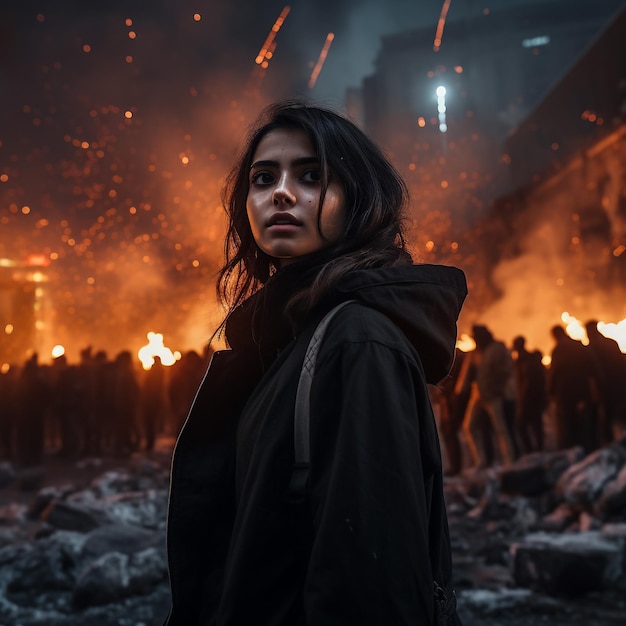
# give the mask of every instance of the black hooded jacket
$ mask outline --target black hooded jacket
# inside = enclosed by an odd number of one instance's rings
[[[433,624],[433,576],[447,584],[451,576],[449,541],[443,493],[439,444],[426,384],[439,382],[450,369],[454,354],[457,317],[466,294],[465,276],[457,268],[429,265],[411,265],[353,271],[341,279],[323,303],[304,316],[287,315],[285,305],[296,289],[310,282],[318,270],[299,263],[284,268],[230,316],[225,330],[231,349],[215,353],[176,446],[172,467],[168,525],[168,554],[173,601],[168,626],[216,625],[223,626],[316,626]],[[320,349],[311,395],[309,492],[305,500],[292,501],[288,490],[294,460],[293,427],[295,394],[306,346],[320,318],[337,303],[355,299],[332,320]]]

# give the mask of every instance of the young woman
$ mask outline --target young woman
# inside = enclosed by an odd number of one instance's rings
[[[354,124],[330,110],[287,101],[264,110],[225,186],[224,203],[229,219],[225,262],[217,288],[230,310],[224,325],[229,349],[215,353],[176,446],[172,468],[168,528],[168,549],[172,597],[168,626],[217,625],[291,626],[460,624],[453,608],[449,538],[443,495],[439,444],[426,384],[439,382],[448,372],[454,355],[457,317],[466,294],[464,274],[456,268],[413,264],[402,234],[402,219],[407,200],[405,184],[381,152]],[[320,347],[310,397],[310,465],[304,498],[294,498],[290,488],[294,470],[294,403],[305,351],[319,321],[334,305],[351,301],[333,317]]]

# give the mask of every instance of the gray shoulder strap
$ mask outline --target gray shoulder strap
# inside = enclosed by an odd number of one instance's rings
[[[304,358],[296,394],[294,418],[294,450],[295,456],[294,469],[290,487],[290,491],[295,494],[304,492],[308,476],[308,469],[310,457],[310,394],[317,356],[324,336],[328,326],[335,315],[348,304],[355,302],[355,300],[349,300],[338,305],[329,311],[319,323],[308,345]]]

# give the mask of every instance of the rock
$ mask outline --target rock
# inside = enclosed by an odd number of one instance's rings
[[[10,595],[19,594],[19,603],[25,606],[36,606],[38,596],[51,590],[61,590],[70,591],[74,586],[78,567],[85,538],[81,533],[60,531],[49,537],[17,547],[8,547],[0,551],[0,563],[7,574],[7,589]]]
[[[571,466],[559,479],[556,486],[556,490],[565,501],[579,505],[589,510],[593,510],[595,501],[599,498],[606,486],[615,479],[626,462],[626,449],[620,445],[614,445],[598,450],[590,454],[581,461]]]
[[[507,616],[514,614],[541,614],[558,613],[559,606],[553,599],[538,595],[527,589],[511,589],[501,588],[496,590],[486,589],[478,589],[466,590],[458,594],[458,604],[459,613],[462,617],[465,608],[471,609],[473,613],[476,613],[484,617],[489,617],[502,615]]]
[[[164,490],[157,491],[153,490],[142,492],[133,492],[114,495],[103,499],[101,504],[112,518],[120,523],[134,525],[152,529],[165,529],[168,499],[168,492]]]
[[[34,466],[32,467],[24,468],[19,470],[16,475],[19,488],[23,491],[34,491],[40,488],[45,478],[45,468],[42,466]]]
[[[66,499],[69,495],[77,490],[76,486],[72,484],[66,484],[62,485],[49,486],[39,490],[35,498],[29,508],[28,516],[33,519],[37,519],[53,501]]]
[[[500,489],[503,493],[535,496],[543,493],[553,488],[560,476],[573,464],[580,461],[584,456],[584,451],[580,446],[572,449],[549,452],[537,452],[525,455],[520,458],[508,467],[502,468],[499,475]]]
[[[104,510],[65,501],[52,501],[41,515],[41,520],[58,529],[68,530],[82,532],[88,532],[104,524],[112,523],[112,519]]]
[[[562,531],[568,528],[578,520],[580,513],[580,509],[564,501],[558,506],[548,515],[536,523],[535,529],[540,530],[558,532]]]
[[[26,505],[15,503],[10,503],[0,507],[0,525],[9,526],[15,526],[25,521],[27,517],[28,509]]]
[[[6,487],[12,483],[15,477],[16,472],[14,466],[9,462],[2,462],[0,465],[0,488]]]
[[[136,526],[130,526],[116,523],[94,529],[87,536],[83,548],[83,556],[91,560],[98,558],[108,553],[115,552],[128,555],[151,548],[165,550],[164,536],[160,533],[156,533]]]
[[[594,510],[601,518],[605,519],[611,516],[626,512],[626,465],[624,465],[614,479],[606,485],[600,497],[594,505]]]
[[[131,556],[117,552],[106,554],[96,560],[83,573],[77,581],[73,593],[73,601],[75,606],[79,608],[118,602],[132,595],[141,595],[149,592],[157,585],[167,578],[167,567],[163,555],[152,547]]]
[[[554,595],[562,594],[571,595],[583,594],[591,591],[605,589],[617,581],[623,574],[623,550],[619,544],[603,536],[597,531],[582,533],[566,533],[558,535],[543,533],[536,533],[526,536],[523,541],[511,545],[513,576],[517,585]]]

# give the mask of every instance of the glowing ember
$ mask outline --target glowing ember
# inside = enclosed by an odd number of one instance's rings
[[[164,346],[164,339],[162,333],[148,332],[147,337],[149,343],[142,347],[138,352],[138,356],[145,370],[149,370],[155,362],[155,357],[159,357],[163,365],[170,366],[176,362],[176,358],[171,350]]]
[[[274,40],[276,36],[283,24],[285,19],[290,11],[290,6],[286,5],[283,9],[281,13],[272,27],[264,43],[255,60],[255,63],[262,66],[267,67],[267,65],[262,65],[265,63],[272,57]]]
[[[334,40],[334,35],[331,31],[327,36],[323,47],[316,64],[311,75],[308,85],[309,88],[313,88],[315,84],[323,66],[327,56],[329,50],[333,40]]]
[[[440,48],[442,40],[443,32],[447,15],[451,2],[451,0],[444,0],[441,11],[438,23],[435,37],[433,45],[433,51],[437,52]]]

